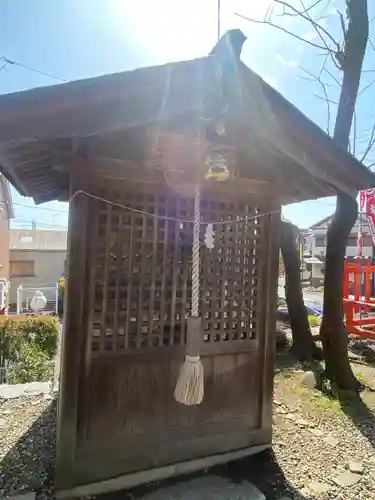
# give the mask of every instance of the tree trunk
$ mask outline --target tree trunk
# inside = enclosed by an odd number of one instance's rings
[[[354,376],[350,365],[347,346],[348,338],[343,322],[343,292],[344,260],[346,248],[347,238],[357,218],[357,204],[356,199],[357,192],[352,194],[339,194],[337,198],[336,211],[327,233],[327,246],[324,285],[324,306],[321,332],[327,377],[341,389],[355,390],[359,387],[359,383]],[[368,37],[368,23],[367,0],[347,0],[348,27],[345,39],[345,48],[342,63],[343,77],[333,139],[342,149],[348,150],[350,133],[352,124],[362,68]]]
[[[300,267],[300,258],[296,243],[298,229],[290,223],[282,221],[281,230],[281,252],[284,263],[286,281],[285,285],[285,298],[287,303],[293,339],[292,351],[297,359],[301,361],[309,361],[315,358],[321,359],[321,353],[314,343],[311,332],[306,309],[304,303],[301,284]]]

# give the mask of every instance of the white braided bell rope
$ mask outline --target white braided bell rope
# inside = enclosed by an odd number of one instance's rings
[[[200,203],[201,199],[200,192],[200,188],[198,184],[196,187],[194,201],[194,214],[193,235],[192,258],[192,296],[191,317],[198,317],[199,313],[200,280],[200,243],[199,239],[200,235]]]

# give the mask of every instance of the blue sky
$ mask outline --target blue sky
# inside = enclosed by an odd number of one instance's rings
[[[155,2],[148,0],[33,0],[27,1],[1,0],[0,15],[3,21],[0,33],[0,55],[69,80],[78,79],[150,65],[202,56],[208,52],[216,42],[217,30],[217,0],[159,0]],[[261,20],[269,5],[270,0],[221,0],[221,31],[236,27],[243,29],[248,38],[243,51],[242,60],[323,128],[327,128],[327,103],[318,97],[323,95],[320,84],[300,78],[308,76],[301,68],[317,75],[324,60],[322,51],[297,40],[270,26],[250,23],[235,16],[235,12]],[[357,155],[361,156],[375,118],[375,86],[370,85],[375,77],[375,51],[370,45],[367,52],[361,88],[369,87],[358,99],[356,130]],[[53,202],[34,208],[32,200],[21,197],[13,190],[16,217],[14,227],[29,226],[34,219],[38,227],[63,229],[67,223],[67,204]],[[53,78],[40,75],[20,67],[9,65],[0,74],[0,93],[8,93],[57,83]],[[325,199],[284,208],[284,215],[303,228],[334,211],[334,199]],[[322,16],[320,23],[341,41],[340,27],[336,9],[344,10],[344,0],[326,0],[314,13]],[[273,19],[283,26],[313,43],[321,44],[316,32],[307,22],[295,17],[278,17],[275,10]],[[326,72],[322,74],[331,101],[337,101],[339,88],[335,80],[340,80],[340,74],[331,61],[327,67],[332,76]],[[331,131],[336,111],[336,104],[331,104]],[[375,16],[375,6],[370,5],[370,19]],[[368,157],[369,162],[375,161],[375,152]],[[301,0],[293,0],[294,5],[301,6]],[[370,31],[375,34],[372,22]]]

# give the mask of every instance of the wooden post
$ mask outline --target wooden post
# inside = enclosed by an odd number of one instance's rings
[[[371,299],[371,264],[370,259],[369,257],[365,257],[362,269],[363,270],[364,278],[364,302],[369,303]],[[365,306],[364,309],[365,312],[368,313],[372,310],[369,306]]]
[[[272,429],[273,382],[274,376],[274,364],[276,345],[275,335],[276,327],[276,311],[278,280],[279,254],[280,242],[281,218],[281,210],[270,213],[266,226],[266,234],[267,240],[264,246],[266,253],[263,258],[265,258],[264,267],[260,278],[265,281],[262,285],[262,293],[260,299],[263,303],[262,312],[264,316],[261,321],[264,331],[258,331],[263,336],[259,350],[260,361],[258,370],[262,375],[263,379],[262,384],[262,390],[260,390],[260,408],[261,420],[260,424],[262,428]]]
[[[354,270],[354,301],[359,302],[361,295],[361,263],[359,257],[354,260],[353,272]],[[357,303],[354,308],[355,312],[359,313],[361,308],[360,307],[358,303]]]
[[[57,430],[57,451],[55,485],[57,489],[69,488],[75,484],[74,469],[75,452],[76,448],[79,381],[80,367],[82,356],[81,350],[83,345],[81,337],[85,332],[82,330],[83,302],[85,287],[86,236],[89,199],[83,195],[78,195],[70,202],[68,237],[67,267],[65,311],[65,316],[62,340],[62,353]],[[75,174],[71,180],[71,196],[79,189],[83,188],[80,178]]]

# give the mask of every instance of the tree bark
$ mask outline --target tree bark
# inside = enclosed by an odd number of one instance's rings
[[[359,386],[350,366],[347,347],[348,341],[348,336],[343,323],[343,291],[344,261],[347,238],[356,220],[358,212],[356,198],[357,192],[352,195],[346,194],[338,194],[335,214],[327,232],[327,244],[324,286],[324,306],[321,332],[327,377],[341,389],[357,390]],[[364,56],[368,39],[368,32],[369,28],[367,6],[367,0],[347,0],[348,27],[345,38],[345,48],[342,63],[343,77],[333,139],[342,149],[348,150],[350,134],[358,92]]]
[[[282,221],[281,230],[281,252],[284,263],[286,281],[285,286],[285,298],[287,303],[292,334],[292,351],[296,358],[301,361],[310,361],[314,359],[321,359],[321,353],[314,343],[303,298],[303,294],[301,285],[300,264],[300,258],[296,243],[298,228],[291,223]]]

